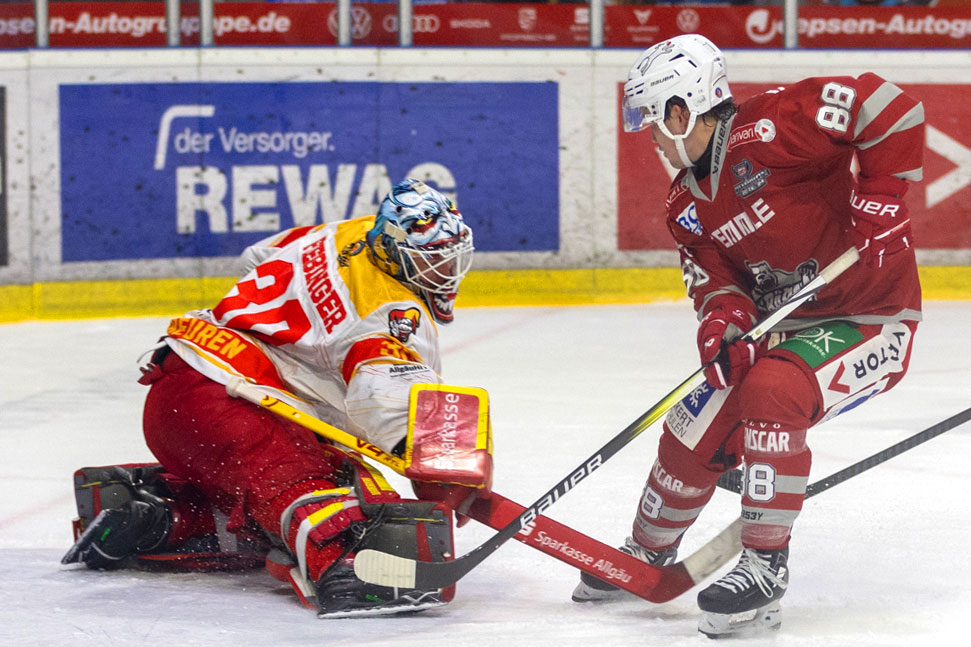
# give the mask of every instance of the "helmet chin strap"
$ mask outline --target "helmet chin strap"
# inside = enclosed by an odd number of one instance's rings
[[[682,162],[686,168],[690,168],[694,166],[694,162],[690,160],[689,156],[687,154],[684,144],[684,137],[679,137],[674,140],[676,149]]]
[[[659,122],[660,128],[664,134],[673,140],[681,161],[686,168],[691,168],[695,165],[688,155],[685,146],[684,142],[687,137],[692,131],[696,121],[697,114],[693,112],[689,112],[689,120],[684,133],[676,135],[671,133],[663,121]]]

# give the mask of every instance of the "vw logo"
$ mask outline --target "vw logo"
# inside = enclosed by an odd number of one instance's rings
[[[682,32],[689,33],[695,32],[700,24],[700,15],[693,9],[684,9],[679,12],[676,19],[677,26]]]
[[[370,34],[372,27],[372,19],[368,11],[358,6],[352,6],[351,13],[351,38],[359,40],[365,38]],[[328,16],[327,23],[329,32],[336,37],[338,36],[338,22],[337,9],[333,9]]]
[[[414,33],[433,33],[438,31],[440,27],[440,20],[438,16],[434,14],[417,14],[412,16],[412,29]],[[383,18],[382,25],[387,32],[398,32],[398,18],[396,14],[388,14]]]

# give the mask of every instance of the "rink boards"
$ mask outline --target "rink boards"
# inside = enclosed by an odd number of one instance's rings
[[[454,198],[476,233],[476,266],[463,288],[461,305],[636,302],[679,298],[683,293],[676,257],[663,224],[663,203],[673,170],[656,155],[647,135],[624,135],[617,126],[617,96],[636,50],[273,48],[36,51],[0,54],[0,108],[3,114],[3,191],[0,209],[0,321],[126,314],[169,314],[215,301],[231,286],[236,257],[246,245],[287,227],[342,219],[372,212],[391,183],[406,175],[423,176]],[[877,72],[923,99],[927,118],[925,180],[909,193],[927,298],[969,298],[971,286],[971,84],[957,83],[971,60],[966,52],[764,52],[730,51],[733,90],[739,99],[807,76]]]

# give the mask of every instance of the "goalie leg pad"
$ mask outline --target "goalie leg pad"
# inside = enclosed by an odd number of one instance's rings
[[[384,551],[423,561],[443,561],[453,559],[454,553],[450,509],[441,503],[424,501],[403,501],[396,503],[377,506],[362,505],[373,522],[353,548],[357,550],[370,549]],[[319,617],[342,617],[362,615],[383,615],[391,613],[413,612],[446,604],[454,598],[455,585],[442,589],[423,590],[386,587],[363,582],[354,574],[353,559],[342,559],[315,585]]]
[[[266,557],[266,568],[277,579],[290,583],[302,603],[317,610],[319,618],[333,618],[413,612],[445,604],[454,598],[455,585],[445,589],[423,590],[385,587],[364,582],[353,573],[354,552],[367,548],[395,553],[415,559],[442,561],[453,558],[451,511],[441,503],[424,501],[400,501],[386,504],[370,504],[362,502],[360,506],[369,520],[367,524],[357,524],[326,545],[316,549],[319,564],[329,560],[330,565],[316,581],[307,577],[292,553],[274,549]]]
[[[225,527],[225,516],[209,504],[197,489],[168,473],[157,462],[88,467],[76,471],[74,477],[78,516],[73,522],[75,544],[62,559],[63,563],[85,562],[91,568],[135,567],[148,570],[184,571],[241,570],[260,566],[267,547],[262,537],[246,528],[235,534],[217,531],[220,526]]]

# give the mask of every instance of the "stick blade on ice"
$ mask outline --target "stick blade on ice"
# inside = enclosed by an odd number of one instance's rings
[[[356,576],[363,581],[385,586],[412,589],[416,588],[416,567],[418,563],[414,560],[371,549],[365,549],[356,554],[353,564]]]

